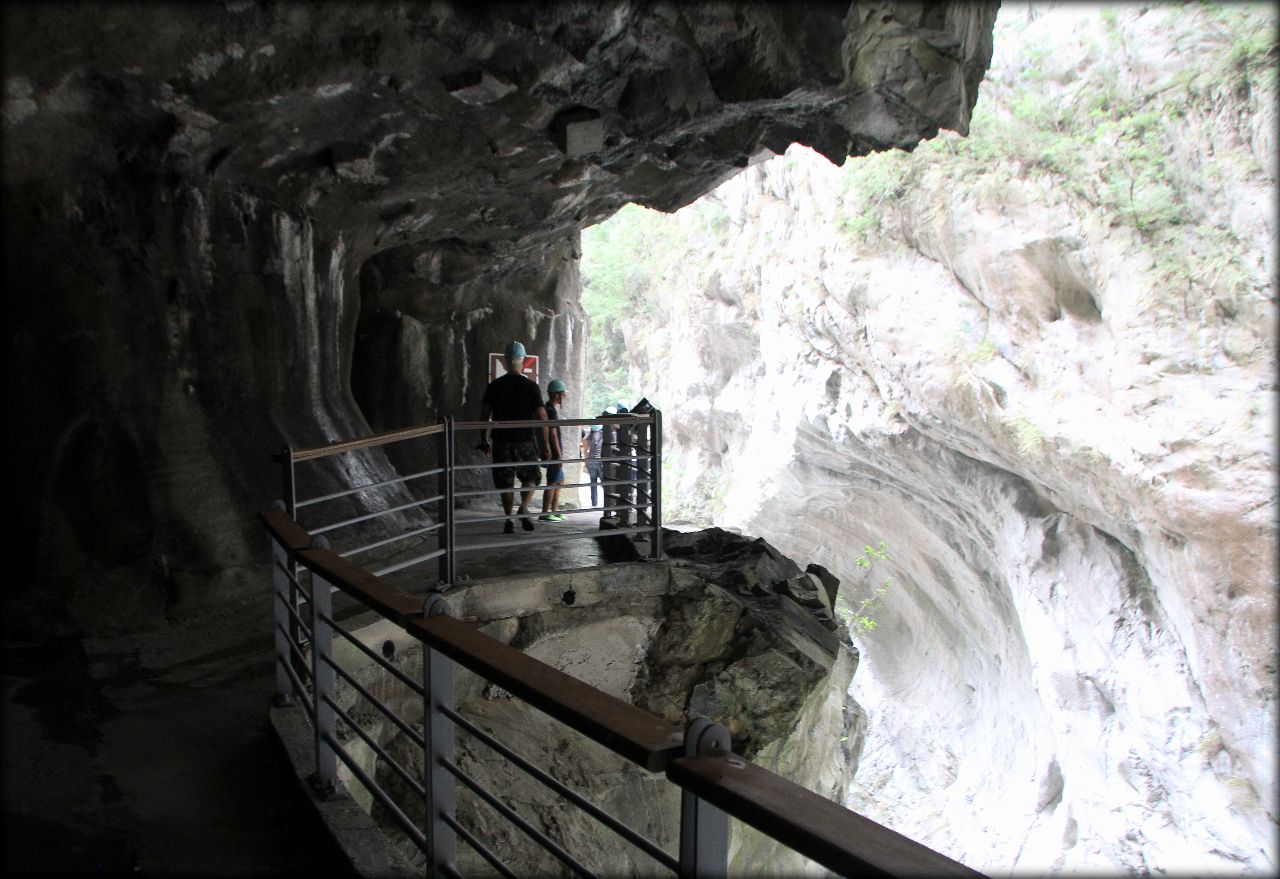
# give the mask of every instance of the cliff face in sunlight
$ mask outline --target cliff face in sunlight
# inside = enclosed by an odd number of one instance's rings
[[[1276,864],[1275,96],[1274,12],[1258,6],[1219,10],[1068,7],[1039,17],[1006,5],[997,26],[996,53],[968,140],[944,136],[912,153],[870,156],[838,168],[802,148],[751,168],[681,215],[654,220],[646,249],[672,266],[654,274],[648,317],[626,329],[631,381],[665,411],[667,514],[763,536],[791,556],[815,559],[842,578],[851,613],[867,597],[875,624],[855,636],[864,656],[852,690],[866,724],[848,804],[982,871],[1199,869],[1270,873]],[[859,550],[882,540],[890,556],[865,570]]]

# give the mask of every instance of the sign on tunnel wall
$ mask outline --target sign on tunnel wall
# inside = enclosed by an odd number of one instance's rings
[[[491,381],[505,374],[506,370],[504,365],[505,357],[499,353],[489,353],[489,380]],[[522,372],[527,377],[538,383],[538,368],[539,358],[535,355],[526,355]]]

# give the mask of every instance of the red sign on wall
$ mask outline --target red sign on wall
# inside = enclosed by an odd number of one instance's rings
[[[506,374],[505,356],[498,353],[489,353],[489,380],[491,381]],[[522,373],[536,383],[538,382],[538,366],[539,358],[535,355],[526,355]]]

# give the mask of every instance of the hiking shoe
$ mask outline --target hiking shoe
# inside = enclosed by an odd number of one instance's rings
[[[556,513],[549,516],[545,517],[551,521],[556,522],[561,522],[565,521],[565,517],[563,515]]]
[[[504,530],[503,528],[505,534],[513,534],[515,529],[514,528],[514,523],[512,519],[506,519],[504,526]]]
[[[533,531],[535,527],[532,517],[526,516],[521,519],[521,527],[526,531]]]
[[[556,519],[554,515],[550,514],[543,514],[539,516],[539,521],[555,521]]]

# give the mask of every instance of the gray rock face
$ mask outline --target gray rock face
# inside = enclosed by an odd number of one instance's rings
[[[809,3],[801,16],[785,4],[323,4],[6,4],[4,12],[3,186],[6,288],[11,292],[13,411],[23,414],[10,459],[21,516],[18,543],[32,548],[25,614],[69,604],[75,625],[101,631],[154,624],[257,586],[246,570],[262,553],[250,516],[278,493],[268,451],[476,412],[489,354],[516,337],[543,358],[541,374],[580,385],[583,328],[577,300],[576,233],[632,200],[669,210],[688,203],[765,151],[806,143],[834,160],[888,147],[909,147],[943,127],[964,132],[989,55],[995,4]],[[386,460],[371,455],[346,470],[386,473]]]
[[[1216,127],[1178,126],[1182,162],[1213,153],[1234,171],[1196,179],[1201,191],[1175,238],[1191,249],[1209,248],[1199,230],[1228,226],[1241,245],[1214,253],[1224,267],[1238,254],[1242,269],[1234,285],[1213,271],[1177,286],[1160,273],[1168,253],[1059,185],[1060,179],[998,164],[961,181],[927,168],[894,192],[878,233],[861,239],[839,227],[873,196],[853,190],[848,175],[801,149],[759,165],[714,192],[727,231],[718,239],[696,218],[668,218],[717,263],[688,258],[662,276],[654,326],[637,328],[628,345],[637,362],[630,381],[663,407],[670,468],[668,513],[765,537],[786,552],[828,564],[856,605],[862,580],[857,548],[886,540],[893,554],[880,573],[893,578],[874,629],[859,636],[863,660],[852,692],[867,718],[848,804],[981,870],[1274,872],[1276,861],[1276,724],[1275,169],[1273,148],[1248,134],[1276,114],[1272,90],[1218,96]],[[1192,18],[1125,7],[1115,25],[1134,51],[1123,72],[1153,91],[1174,82],[1174,40],[1204,38]],[[1074,83],[1086,42],[1103,23],[1081,7],[1071,26],[1044,23],[1036,47],[1053,46]]]
[[[843,627],[790,596],[787,579],[805,574],[767,543],[712,529],[700,533],[668,535],[672,562],[623,564],[541,578],[483,581],[450,594],[449,601],[461,617],[481,625],[487,633],[576,678],[684,727],[697,716],[723,724],[731,733],[733,750],[822,795],[837,799],[848,780],[849,764],[840,745],[853,713],[846,694],[858,659]],[[647,773],[461,668],[455,672],[455,704],[463,715],[543,770],[671,852],[677,849],[680,792],[661,775]],[[592,870],[605,875],[654,875],[659,866],[516,768],[496,758],[488,746],[460,730],[455,754],[458,765]],[[561,875],[562,867],[460,785],[458,817],[519,875]],[[345,685],[339,700],[412,776],[421,777],[422,749]],[[734,823],[732,854],[735,872],[794,874],[803,864],[782,846]],[[422,714],[417,699],[353,648],[344,648],[339,658],[364,685],[410,721]],[[421,646],[383,620],[355,633],[376,648],[391,640],[399,667],[418,680],[422,673]],[[364,747],[362,760],[410,818],[421,823],[424,805],[393,769]],[[353,782],[349,786],[408,857],[421,865],[423,858],[382,807]],[[460,865],[465,876],[488,870],[476,854],[460,844]],[[569,588],[579,597],[571,606],[545,601]],[[353,734],[346,739],[353,748],[362,744]]]

